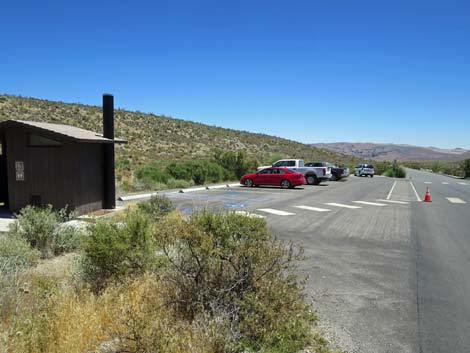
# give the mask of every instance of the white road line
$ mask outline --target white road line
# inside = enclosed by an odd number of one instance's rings
[[[386,202],[400,204],[409,204],[409,202],[402,201],[392,200],[387,200],[379,199],[376,201],[382,202]]]
[[[377,206],[381,207],[384,206],[388,206],[385,204],[377,203],[365,201],[353,201],[353,202],[366,205]]]
[[[415,187],[413,183],[413,182],[410,181],[410,183],[414,192],[418,202],[422,201],[421,200],[420,197],[419,197]]]
[[[465,204],[467,203],[463,200],[459,198],[453,197],[448,197],[446,198],[449,202],[459,204]]]
[[[339,207],[353,209],[359,209],[363,207],[349,205],[338,203],[324,203],[327,205]]]
[[[425,182],[423,183],[425,184],[432,184],[432,182],[427,181]]]
[[[229,187],[237,187],[242,185],[239,183],[235,183],[237,184],[228,184]]]
[[[257,211],[265,212],[268,213],[282,216],[286,216],[295,215],[295,213],[293,213],[277,210],[269,208],[264,208],[266,209],[257,209]]]
[[[235,211],[235,213],[241,215],[252,218],[265,218],[264,216],[253,213],[252,213],[245,211]]]
[[[387,200],[390,199],[390,198],[395,187],[397,183],[397,181],[394,181],[394,182],[387,197],[386,198]]]
[[[447,182],[442,182],[443,185],[449,185],[449,183]]]
[[[465,183],[461,182],[461,183],[458,184],[460,185],[470,185],[470,184]]]
[[[293,206],[300,209],[303,209],[311,211],[322,212],[327,212],[332,210],[327,209],[314,207],[306,206]]]

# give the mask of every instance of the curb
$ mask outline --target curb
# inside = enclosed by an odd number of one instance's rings
[[[182,189],[175,191],[171,191],[174,193],[187,193],[206,190],[218,189],[234,187],[242,185],[238,183],[234,184],[224,184],[208,186],[199,187],[195,188]],[[122,196],[117,199],[120,201],[129,201],[145,199],[162,194],[163,193],[167,193],[168,191],[163,190],[158,192],[151,192],[147,193],[130,195],[126,196]]]

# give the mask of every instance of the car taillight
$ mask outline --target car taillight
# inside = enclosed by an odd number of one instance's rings
[[[326,175],[326,168],[323,168],[323,175]]]

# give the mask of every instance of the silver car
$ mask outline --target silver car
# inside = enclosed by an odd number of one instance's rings
[[[373,165],[369,164],[360,164],[355,167],[354,175],[357,176],[368,176],[373,177],[375,173],[375,171]]]

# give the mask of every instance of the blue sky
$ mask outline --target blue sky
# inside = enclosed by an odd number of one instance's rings
[[[405,143],[429,146],[470,148],[470,1],[392,1],[330,0],[282,1],[268,0],[206,1],[45,1],[3,1],[0,13],[0,92],[48,99],[99,105],[103,91],[114,93],[117,107],[167,115],[208,124],[270,134],[305,142],[331,142],[340,141]]]

